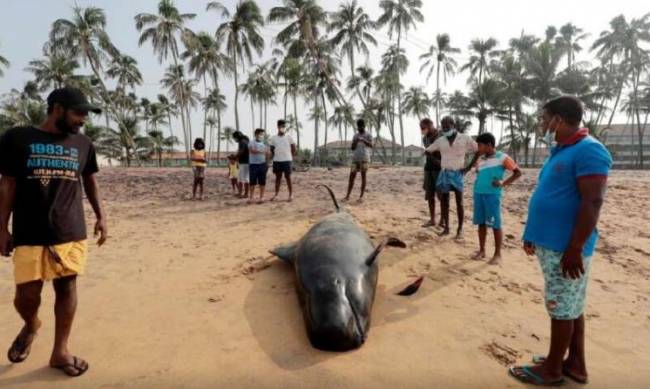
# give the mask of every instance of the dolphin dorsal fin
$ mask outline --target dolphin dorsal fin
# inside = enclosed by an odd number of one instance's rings
[[[270,253],[276,256],[285,262],[293,264],[295,257],[295,251],[297,246],[297,242],[285,245],[279,246],[271,250]]]
[[[397,238],[389,237],[381,242],[370,255],[365,262],[367,266],[372,266],[383,249],[387,246],[406,248],[406,243]]]

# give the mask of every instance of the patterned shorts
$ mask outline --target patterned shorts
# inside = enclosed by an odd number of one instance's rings
[[[536,247],[536,253],[539,260],[544,277],[545,285],[545,300],[547,311],[552,318],[558,320],[575,320],[583,314],[586,296],[586,292],[592,257],[583,257],[583,265],[585,272],[579,279],[573,279],[564,277],[562,273],[561,262],[563,253],[539,247]]]
[[[369,162],[365,161],[360,161],[362,162],[352,162],[351,167],[351,172],[355,173],[362,172],[367,172],[369,167]]]

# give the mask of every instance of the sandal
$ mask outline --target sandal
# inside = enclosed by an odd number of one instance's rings
[[[589,379],[585,379],[580,377],[575,376],[574,374],[567,370],[563,369],[563,375],[580,384],[587,384]],[[532,357],[532,362],[537,365],[543,364],[545,362],[546,358],[545,356],[540,355],[536,355]]]
[[[22,330],[17,336],[13,342],[7,353],[7,356],[10,362],[15,363],[21,363],[27,359],[31,351],[31,346],[33,342],[36,337],[36,333],[32,336],[32,340],[28,343],[23,339],[21,339]]]
[[[544,379],[530,370],[530,366],[521,366],[519,367],[510,367],[508,371],[510,375],[519,381],[523,383],[541,386],[559,386],[565,383],[564,377],[557,380],[549,381],[544,380]]]
[[[89,364],[85,361],[80,358],[73,356],[73,363],[68,363],[60,365],[51,366],[51,368],[63,371],[67,375],[71,377],[78,377],[82,375],[89,370]],[[74,369],[75,371],[70,370]]]

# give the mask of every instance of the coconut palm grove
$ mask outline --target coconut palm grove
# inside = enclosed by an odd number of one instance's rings
[[[142,12],[131,18],[140,36],[133,36],[142,51],[155,56],[165,70],[157,96],[137,93],[143,79],[137,60],[114,44],[106,30],[112,16],[99,7],[69,7],[67,17],[53,20],[40,57],[34,58],[24,70],[32,76],[23,88],[4,92],[0,107],[0,133],[14,126],[39,125],[47,115],[44,97],[52,89],[64,86],[80,88],[92,101],[104,107],[104,116],[87,125],[84,132],[95,142],[100,154],[125,166],[163,163],[161,154],[176,151],[190,152],[194,137],[204,137],[208,149],[218,154],[229,147],[232,133],[239,130],[250,134],[254,128],[243,128],[239,119],[248,114],[256,127],[273,130],[277,117],[269,117],[269,106],[280,111],[297,142],[299,154],[319,166],[341,157],[327,153],[327,143],[352,137],[355,119],[364,118],[372,135],[390,141],[375,150],[384,164],[405,164],[405,134],[418,129],[405,127],[405,118],[431,117],[436,124],[445,115],[453,116],[460,130],[487,131],[490,123],[500,131],[498,147],[519,158],[523,166],[534,162],[537,149],[546,145],[536,135],[541,104],[556,96],[575,95],[586,104],[585,124],[597,138],[603,137],[616,117],[622,117],[634,130],[638,167],[643,167],[643,141],[650,114],[650,13],[631,19],[616,15],[599,31],[586,31],[572,23],[548,27],[541,37],[523,32],[503,42],[486,35],[476,37],[467,48],[457,46],[453,34],[442,31],[432,37],[418,59],[406,57],[405,42],[425,21],[421,0],[381,0],[379,14],[370,14],[355,0],[336,4],[313,0],[282,0],[265,15],[255,0],[242,0],[230,8],[219,2],[206,2],[202,8],[189,9],[184,2],[162,0],[157,4],[142,2]],[[186,25],[199,15],[213,19],[215,28],[208,31],[193,31]],[[402,77],[408,72],[419,72],[421,84],[405,85]],[[446,82],[452,78],[466,79],[466,88],[451,91]],[[0,48],[0,77],[13,59]],[[270,40],[261,33],[265,25],[272,25],[277,34]],[[202,126],[192,126],[191,116],[202,115]],[[386,153],[386,148],[401,144],[401,152]],[[271,59],[261,60],[264,49],[273,51]],[[389,42],[377,40],[379,30],[388,35]],[[233,95],[223,94],[226,83],[234,87]],[[576,60],[578,53],[588,54],[590,61]],[[312,133],[313,144],[306,144],[304,133]]]

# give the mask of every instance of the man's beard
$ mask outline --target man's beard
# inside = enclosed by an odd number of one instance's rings
[[[70,126],[66,121],[64,116],[56,121],[55,124],[57,128],[57,129],[63,133],[70,134],[75,134],[79,133],[80,127]]]

